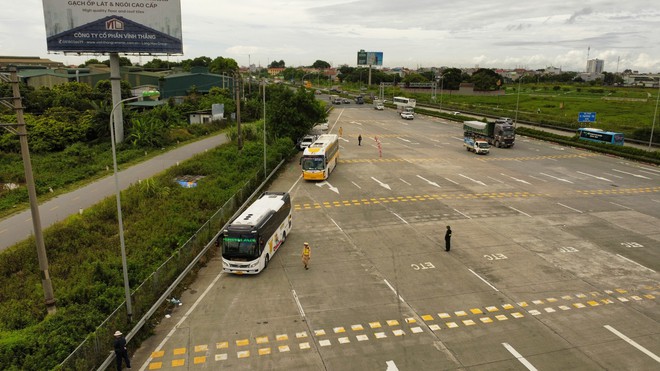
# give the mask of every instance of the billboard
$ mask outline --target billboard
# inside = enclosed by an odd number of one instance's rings
[[[180,0],[137,0],[125,1],[73,0],[42,0],[44,12],[47,40],[47,50],[54,52],[89,53],[110,53],[183,54],[182,29]]]
[[[383,58],[383,52],[366,52],[363,50],[358,51],[358,58],[357,65],[373,65],[382,66]]]

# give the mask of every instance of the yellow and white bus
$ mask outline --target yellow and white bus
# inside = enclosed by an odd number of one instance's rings
[[[336,166],[339,155],[339,147],[338,136],[335,134],[323,134],[318,137],[315,142],[306,148],[301,159],[302,175],[304,180],[323,180],[327,179]]]

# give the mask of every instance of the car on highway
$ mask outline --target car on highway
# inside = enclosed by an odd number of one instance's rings
[[[329,128],[329,124],[326,120],[326,122],[320,123],[315,126],[316,129],[319,129],[323,131],[327,131]]]
[[[374,109],[377,110],[384,110],[384,107],[382,103],[378,103],[374,105]]]
[[[346,104],[350,104],[351,102],[351,100],[347,98],[343,98],[342,101],[342,103]]]
[[[301,139],[298,144],[298,149],[303,150],[309,146],[316,140],[318,136],[316,135],[307,135],[302,138]]]
[[[407,120],[413,120],[414,118],[414,114],[411,112],[407,112],[403,111],[405,112],[401,112],[400,117]]]

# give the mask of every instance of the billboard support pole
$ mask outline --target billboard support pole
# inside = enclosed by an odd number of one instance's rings
[[[121,95],[121,86],[120,82],[121,80],[119,64],[119,57],[118,53],[109,53],[110,61],[110,77],[113,107],[118,105],[118,103],[122,100]],[[115,109],[114,120],[115,139],[118,144],[124,141],[123,119],[123,113],[122,106],[120,105]]]

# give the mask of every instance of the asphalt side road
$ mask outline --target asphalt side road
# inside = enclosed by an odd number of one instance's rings
[[[71,192],[59,196],[39,205],[39,210],[42,228],[45,229],[75,213],[80,212],[106,198],[115,194],[114,176],[111,174],[103,178]],[[228,138],[224,132],[180,147],[128,168],[119,171],[118,175],[120,188],[124,190],[137,181],[149,178],[177,164],[207,150],[228,142]],[[21,241],[34,234],[31,211],[28,209],[0,221],[0,251]]]

